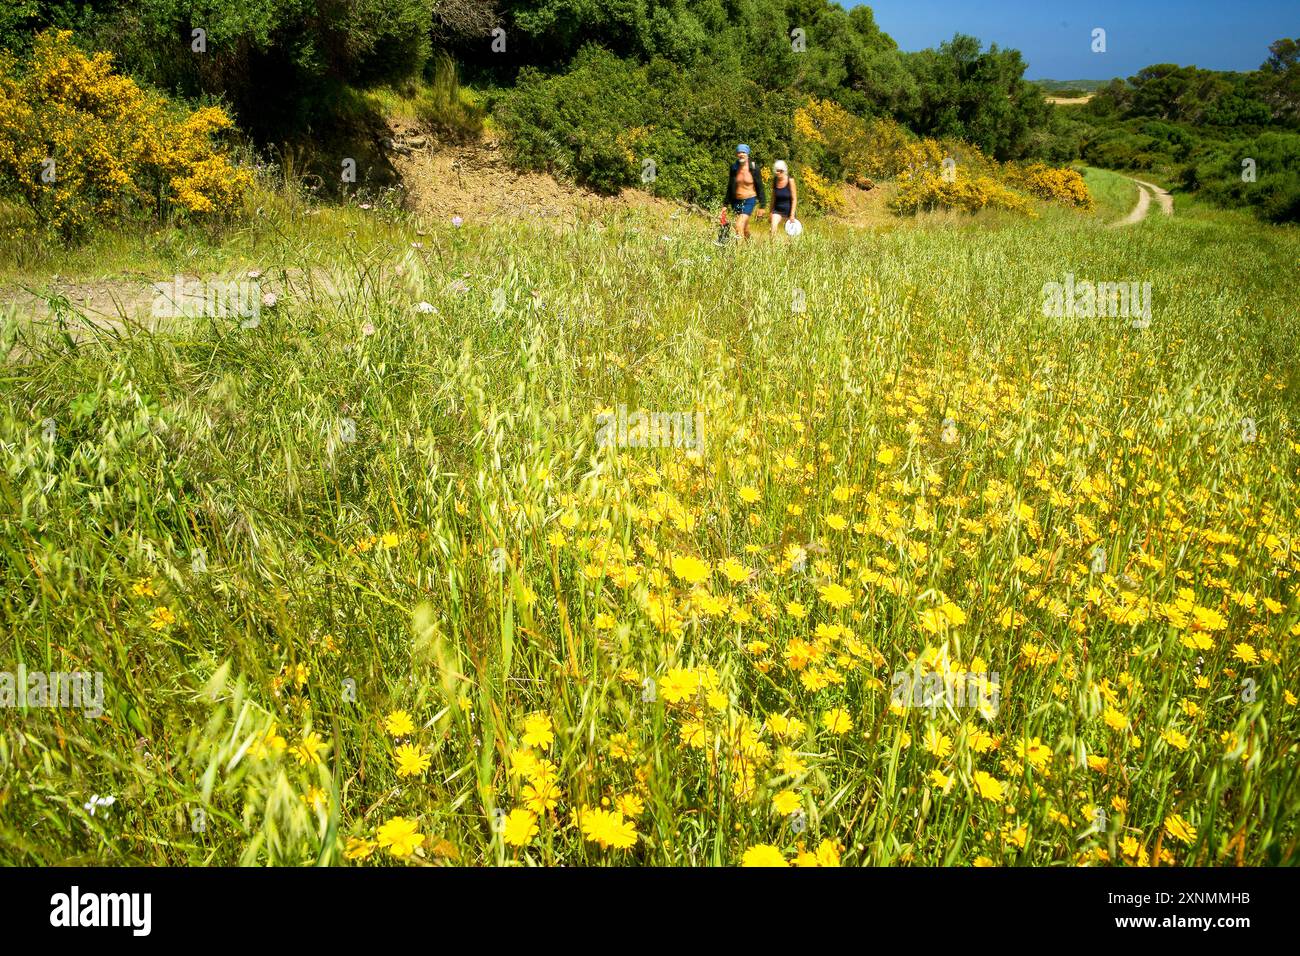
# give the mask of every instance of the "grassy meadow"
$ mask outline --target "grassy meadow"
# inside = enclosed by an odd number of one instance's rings
[[[1096,203],[1099,214],[1110,220],[1120,220],[1131,211],[1138,200],[1138,186],[1129,178],[1115,172],[1086,166],[1083,173],[1085,182]]]
[[[1255,865],[1296,863],[1300,529],[1294,307],[1297,233],[1193,205],[1120,231],[1099,227],[1133,205],[1132,185],[1090,176],[1102,213],[923,221],[868,233],[813,222],[799,241],[716,247],[705,224],[629,216],[559,229],[532,223],[421,223],[355,207],[311,218],[273,209],[227,247],[153,252],[139,269],[156,277],[201,263],[286,277],[286,292],[253,323],[208,318],[80,336],[6,317],[0,388],[0,638],[10,670],[103,673],[104,714],[28,706],[21,692],[0,713],[0,864],[683,865]],[[1076,279],[1151,283],[1151,320],[1044,316],[1043,286]],[[686,442],[600,428],[619,409],[699,416]],[[57,266],[2,268],[69,275],[113,259],[90,252]],[[120,248],[113,269],[147,253]]]

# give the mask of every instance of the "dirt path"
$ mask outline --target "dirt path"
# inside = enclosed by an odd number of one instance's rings
[[[665,223],[696,216],[689,208],[631,188],[612,196],[598,195],[542,173],[522,173],[510,167],[498,142],[491,140],[469,144],[436,144],[414,123],[393,122],[387,130],[388,157],[400,175],[407,192],[408,208],[419,216],[445,222],[458,215],[467,223],[501,219],[542,221],[561,228],[634,210],[650,213]],[[175,313],[204,314],[203,298],[216,283],[256,283],[258,295],[275,295],[333,286],[322,278],[322,270],[289,270],[266,276],[243,274],[165,277],[139,275],[90,280],[41,280],[24,284],[13,282],[0,287],[0,312],[11,311],[40,323],[56,323],[61,312],[76,339],[99,331],[119,332],[134,324],[149,329],[176,322]],[[177,309],[166,308],[175,299]]]
[[[182,274],[159,280],[144,276],[81,281],[57,279],[0,287],[0,312],[10,311],[37,324],[62,327],[76,341],[85,341],[103,333],[115,336],[136,327],[152,331],[164,325],[175,327],[178,323],[235,322],[256,326],[264,309],[272,309],[282,296],[338,296],[341,278],[322,269],[288,269],[265,274],[256,271],[210,275]]]
[[[1133,181],[1144,187],[1152,192],[1158,200],[1163,214],[1167,216],[1172,216],[1174,212],[1173,196],[1166,190],[1154,184],[1135,179]]]
[[[1111,224],[1115,227],[1132,225],[1144,219],[1148,216],[1152,195],[1158,200],[1162,213],[1166,216],[1172,216],[1174,211],[1173,198],[1169,192],[1160,187],[1150,183],[1130,177],[1124,177],[1129,179],[1138,186],[1138,200],[1131,212],[1124,218]]]

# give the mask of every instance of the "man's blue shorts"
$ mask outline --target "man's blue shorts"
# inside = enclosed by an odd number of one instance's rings
[[[758,201],[756,196],[750,198],[733,202],[732,206],[733,212],[739,215],[752,215]]]

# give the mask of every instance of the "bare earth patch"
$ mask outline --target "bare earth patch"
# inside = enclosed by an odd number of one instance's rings
[[[392,141],[398,145],[392,160],[401,177],[414,212],[431,219],[449,219],[458,215],[467,221],[504,218],[538,218],[567,224],[601,217],[623,210],[647,210],[668,218],[682,216],[686,211],[682,205],[658,198],[640,190],[626,189],[616,196],[602,196],[562,182],[549,174],[520,172],[510,167],[497,140],[490,140],[464,145],[428,145],[418,127],[393,123]]]

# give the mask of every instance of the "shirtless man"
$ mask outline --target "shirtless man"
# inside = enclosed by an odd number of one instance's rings
[[[731,167],[726,201],[736,215],[735,229],[740,239],[745,240],[749,238],[749,222],[757,207],[759,216],[766,204],[763,184],[759,167],[751,157],[749,145],[741,144],[737,147],[736,160]]]

